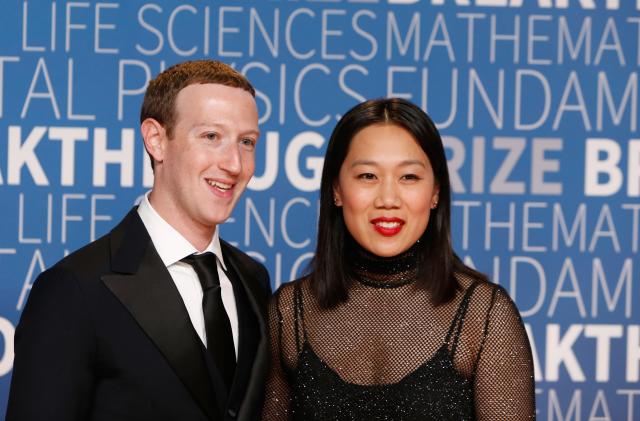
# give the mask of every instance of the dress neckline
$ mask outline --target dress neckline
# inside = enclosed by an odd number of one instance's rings
[[[418,276],[419,247],[418,242],[405,251],[395,256],[387,257],[378,256],[370,252],[354,242],[353,249],[353,257],[349,269],[350,271],[349,276],[354,280],[368,287],[387,289],[397,288],[414,283]]]

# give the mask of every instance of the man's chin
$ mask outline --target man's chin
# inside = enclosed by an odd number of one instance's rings
[[[209,214],[206,220],[208,225],[212,226],[216,226],[225,222],[229,219],[231,215],[231,211],[219,212],[213,212]]]

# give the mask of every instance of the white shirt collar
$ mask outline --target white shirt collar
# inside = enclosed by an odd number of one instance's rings
[[[149,191],[143,197],[137,210],[139,215],[142,220],[161,259],[167,268],[187,256],[199,252],[196,248],[156,212],[151,205],[148,199]],[[213,253],[221,263],[223,269],[226,271],[226,266],[222,254],[218,228],[217,225],[211,241],[203,253],[209,251]]]

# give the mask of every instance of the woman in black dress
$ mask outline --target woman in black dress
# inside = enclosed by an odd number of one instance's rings
[[[321,180],[319,227],[316,253],[308,276],[281,286],[270,306],[272,363],[263,415],[265,420],[519,420],[535,418],[534,380],[531,350],[519,312],[505,290],[487,280],[485,276],[464,265],[452,250],[450,234],[451,195],[446,159],[441,138],[431,119],[416,106],[402,99],[381,99],[364,102],[351,109],[336,125],[328,146]]]

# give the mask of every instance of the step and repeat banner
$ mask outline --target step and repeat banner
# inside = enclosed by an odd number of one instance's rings
[[[521,310],[534,351],[538,418],[544,420],[631,420],[640,418],[640,140],[639,128],[640,0],[410,0],[132,1],[4,1],[0,5],[0,415],[5,412],[13,359],[13,333],[35,277],[63,256],[109,231],[151,185],[153,178],[138,130],[139,109],[147,82],[159,71],[179,61],[206,57],[224,60],[248,76],[256,87],[262,135],[257,152],[256,175],[230,220],[222,226],[222,236],[247,251],[269,268],[274,288],[301,275],[313,254],[318,208],[318,190],[325,147],[332,128],[343,112],[364,99],[395,96],[412,100],[428,112],[441,130],[447,150],[454,194],[452,233],[457,254],[507,289]]]

